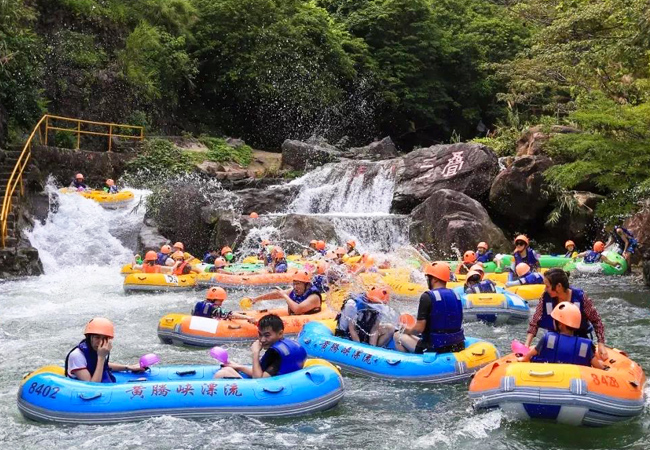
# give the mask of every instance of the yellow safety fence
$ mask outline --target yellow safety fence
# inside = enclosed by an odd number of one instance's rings
[[[144,137],[144,128],[139,126],[90,121],[46,114],[38,122],[29,136],[10,176],[7,183],[0,216],[0,248],[5,248],[8,231],[8,220],[12,207],[12,201],[15,190],[19,187],[21,196],[25,194],[22,181],[24,171],[28,164],[31,157],[32,146],[37,138],[36,144],[47,145],[50,131],[69,133],[76,135],[76,149],[80,148],[81,135],[104,136],[108,138],[108,151],[112,151],[112,137],[143,141]]]

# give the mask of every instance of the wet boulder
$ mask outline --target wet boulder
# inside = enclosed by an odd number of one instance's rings
[[[376,161],[395,158],[399,156],[398,151],[396,146],[390,137],[387,137],[363,147],[354,147],[349,149],[344,153],[346,157],[354,159],[365,159],[373,161]]]
[[[516,159],[508,168],[499,173],[492,184],[489,195],[489,199],[492,209],[514,223],[528,222],[537,218],[540,212],[548,206],[551,200],[545,190],[546,184],[543,172],[553,165],[550,158],[543,156],[525,156]]]
[[[448,189],[441,189],[433,193],[428,199],[413,210],[411,214],[411,223],[409,229],[409,240],[415,245],[423,242],[434,258],[458,257],[452,249],[456,249],[461,252],[471,249],[475,249],[479,241],[487,241],[492,249],[498,251],[505,251],[509,250],[509,244],[502,231],[492,221],[484,207],[477,201],[463,193]]]
[[[30,246],[20,246],[16,247],[7,247],[0,250],[0,279],[4,279],[16,277],[41,275],[43,272],[43,267],[39,257],[38,250]]]
[[[286,184],[284,185],[272,186],[265,189],[256,188],[242,189],[236,192],[237,197],[241,200],[242,206],[242,210],[246,215],[254,211],[260,214],[264,214],[285,211],[289,205],[299,192],[300,187],[296,185],[290,185]]]
[[[552,220],[546,223],[546,229],[553,238],[561,244],[565,241],[569,239],[573,240],[577,243],[588,243],[598,231],[599,226],[596,222],[594,213],[597,203],[603,199],[603,196],[591,192],[583,191],[568,191],[565,195],[569,198],[558,198],[556,202],[563,201],[572,204],[572,207],[563,209],[559,215]]]
[[[324,141],[316,141],[306,142],[286,139],[282,145],[282,155],[281,168],[284,169],[302,171],[312,169],[330,162],[338,161],[343,154],[335,147],[328,144]]]
[[[431,196],[432,193],[440,189],[449,189],[463,193],[473,198],[480,198],[488,192],[493,181],[499,170],[498,159],[495,153],[485,145],[473,143],[459,143],[447,145],[437,145],[412,151],[398,160],[396,174],[395,188],[391,210],[400,213],[407,213]]]
[[[291,252],[302,251],[305,244],[314,239],[319,240],[324,240],[329,243],[337,242],[337,235],[335,227],[329,218],[320,216],[293,214],[287,214],[274,219],[273,224],[277,230],[274,236],[274,242],[277,242],[284,246],[285,250]]]

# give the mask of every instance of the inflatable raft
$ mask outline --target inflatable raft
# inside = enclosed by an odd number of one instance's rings
[[[512,354],[502,358],[477,372],[470,385],[469,395],[476,409],[489,409],[499,407],[511,416],[518,419],[545,419],[572,425],[603,426],[626,420],[641,414],[645,404],[643,390],[646,378],[642,368],[627,357],[625,353],[615,349],[608,349],[610,369],[606,371],[579,365],[539,363],[519,363]]]
[[[217,273],[209,273],[205,272],[197,275],[197,285],[200,287],[206,287],[217,286],[228,289],[255,287],[260,288],[268,288],[276,286],[287,286],[291,284],[295,270],[290,270],[286,273],[274,273],[237,275],[233,274]]]
[[[565,266],[564,269],[569,272],[579,274],[617,275],[624,275],[627,270],[627,263],[624,257],[616,252],[607,251],[602,254],[609,260],[616,263],[615,267],[604,262],[600,263],[586,263],[581,259],[570,263]]]
[[[494,261],[483,264],[484,270],[486,274],[491,273],[501,273],[506,272],[513,262],[513,254],[500,254],[496,256],[501,257],[501,264],[497,265]],[[541,269],[558,268],[562,268],[567,264],[571,262],[571,258],[558,255],[540,255],[539,260]],[[459,263],[458,261],[448,261],[452,270],[455,270]]]
[[[427,383],[440,383],[460,381],[469,378],[480,368],[498,358],[498,352],[492,344],[473,338],[466,338],[466,349],[460,352],[439,354],[435,353],[415,354],[403,353],[393,349],[382,348],[359,343],[339,337],[335,337],[331,329],[319,322],[306,323],[297,340],[310,356],[325,359],[352,373],[391,380]]]
[[[64,376],[63,368],[56,366],[44,367],[24,377],[18,392],[18,407],[23,416],[34,421],[67,424],[103,424],[133,421],[164,415],[188,418],[210,418],[237,414],[259,417],[292,417],[327,410],[336,406],[344,394],[343,381],[337,369],[325,361],[308,360],[303,369],[286,375],[257,379],[226,379],[216,380],[211,377],[221,366],[205,366],[197,365],[153,367],[143,374],[115,373],[117,383],[94,383],[78,381]]]
[[[126,275],[123,284],[123,288],[125,292],[145,291],[177,291],[192,290],[196,285],[196,274],[180,275],[168,275],[156,273],[143,273],[133,273]]]
[[[503,290],[499,293],[475,294],[465,294],[462,287],[454,290],[460,290],[460,294],[463,305],[463,321],[479,321],[491,324],[500,325],[506,323],[516,323],[529,320],[529,304],[517,295]]]
[[[67,194],[77,194],[83,196],[83,197],[97,202],[106,209],[114,209],[124,207],[131,203],[134,198],[133,192],[126,190],[121,191],[115,194],[109,194],[103,191],[96,190],[86,191],[79,191],[69,188],[63,188],[58,191]]]
[[[259,338],[257,325],[241,319],[222,320],[176,313],[167,315],[160,319],[158,327],[158,337],[164,344],[183,345],[199,347],[209,347],[234,342],[251,342]],[[320,313],[305,315],[289,315],[286,308],[281,308],[269,310],[243,311],[237,312],[257,320],[267,314],[275,314],[281,317],[284,323],[284,336],[296,336],[305,323],[317,320],[336,319],[336,312],[324,306]]]

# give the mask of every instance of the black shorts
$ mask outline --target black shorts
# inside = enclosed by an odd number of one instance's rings
[[[418,354],[422,354],[426,352],[445,353],[452,353],[461,351],[465,349],[465,343],[460,341],[460,343],[442,347],[438,348],[429,347],[420,340],[416,346],[414,353]]]

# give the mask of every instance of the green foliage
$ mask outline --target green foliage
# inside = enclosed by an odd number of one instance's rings
[[[251,163],[253,155],[253,151],[251,147],[245,144],[235,147],[228,145],[224,139],[206,136],[201,136],[198,140],[208,148],[207,159],[217,162],[224,162],[233,161],[245,167]]]
[[[154,177],[167,176],[189,172],[193,169],[190,157],[184,152],[168,141],[163,139],[151,139],[145,141],[141,153],[127,163],[127,170],[133,174],[137,174],[141,177]]]

